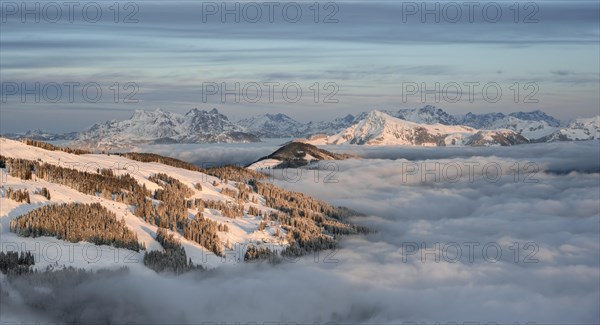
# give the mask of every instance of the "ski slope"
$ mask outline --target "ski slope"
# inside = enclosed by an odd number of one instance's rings
[[[19,249],[32,251],[36,257],[36,268],[42,269],[50,265],[57,267],[70,266],[90,269],[128,266],[143,267],[143,251],[139,253],[133,251],[106,246],[99,246],[82,242],[73,244],[51,237],[19,237],[9,231],[10,220],[46,204],[75,202],[86,203],[99,203],[125,220],[127,227],[136,233],[140,242],[144,244],[148,250],[161,250],[161,246],[155,239],[157,227],[135,216],[130,206],[97,196],[87,195],[65,186],[49,182],[35,177],[26,181],[7,175],[6,170],[1,169],[0,210],[0,240],[3,251]],[[235,188],[235,182],[221,183],[218,178],[202,173],[156,163],[144,163],[113,155],[94,154],[84,155],[77,155],[30,146],[21,142],[0,138],[0,154],[6,157],[35,160],[67,168],[72,168],[82,171],[95,172],[97,168],[110,168],[116,174],[128,173],[151,190],[159,188],[157,184],[148,180],[149,176],[158,173],[165,173],[189,186],[195,193],[192,198],[220,201],[233,201],[233,198],[221,193],[223,187]],[[195,242],[186,239],[177,233],[173,233],[181,242],[187,253],[194,263],[210,268],[243,261],[244,245],[251,244],[268,245],[270,249],[282,250],[288,243],[284,240],[285,230],[271,221],[269,226],[263,231],[257,231],[263,218],[247,214],[249,207],[254,206],[263,212],[275,211],[264,205],[264,199],[255,193],[258,203],[245,203],[243,217],[233,219],[221,215],[220,210],[204,209],[204,216],[228,226],[229,232],[219,232],[219,237],[223,244],[230,242],[232,250],[225,250],[226,259],[217,256]],[[31,204],[16,202],[5,197],[5,192],[8,187],[15,189],[26,189],[30,192]],[[51,200],[33,193],[43,187],[49,188]],[[195,209],[189,209],[190,218],[194,217],[199,211]],[[201,192],[193,187],[197,182],[203,186]],[[274,236],[278,228],[282,237]],[[215,181],[220,184],[212,186]]]

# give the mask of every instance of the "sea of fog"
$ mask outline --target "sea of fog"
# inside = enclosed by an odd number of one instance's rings
[[[115,274],[80,282],[66,279],[44,291],[32,309],[32,296],[17,294],[27,290],[27,284],[14,285],[12,299],[2,299],[3,320],[160,323],[198,324],[203,323],[307,323],[481,324],[599,324],[600,297],[600,141],[590,141],[487,148],[325,147],[331,151],[352,153],[362,158],[323,164],[320,169],[282,170],[275,172],[268,181],[358,211],[350,220],[374,230],[371,234],[344,238],[339,249],[275,265],[254,263],[223,266],[217,270],[175,277],[158,275],[151,272]],[[284,141],[273,141],[249,145],[199,145],[153,146],[151,151],[198,163],[249,163],[273,151]]]

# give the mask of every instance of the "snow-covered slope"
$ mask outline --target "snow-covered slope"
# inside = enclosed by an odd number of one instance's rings
[[[36,258],[36,268],[42,268],[54,264],[78,267],[91,268],[128,266],[130,267],[141,266],[143,253],[106,246],[97,246],[83,242],[71,244],[52,237],[40,237],[36,238],[20,237],[9,231],[9,224],[11,220],[38,207],[47,204],[73,202],[90,203],[97,202],[116,214],[118,219],[124,218],[128,228],[136,233],[140,242],[144,243],[147,249],[161,249],[161,245],[155,240],[157,227],[133,215],[131,207],[125,204],[97,196],[83,194],[69,187],[46,181],[35,177],[31,180],[23,180],[9,176],[4,169],[0,168],[1,183],[0,198],[0,238],[2,250],[26,247],[32,250],[39,249]],[[98,168],[106,168],[118,173],[128,172],[139,182],[151,190],[160,188],[157,184],[147,179],[151,174],[164,173],[179,180],[194,190],[193,198],[201,198],[205,200],[232,201],[232,197],[222,193],[224,188],[235,190],[235,182],[222,183],[218,178],[206,174],[157,163],[145,163],[128,159],[117,155],[92,154],[88,155],[75,155],[60,151],[51,151],[27,145],[18,141],[0,138],[0,156],[40,161],[50,164],[83,171],[94,172]],[[239,248],[248,243],[258,243],[276,249],[282,249],[287,243],[284,236],[275,236],[277,229],[285,236],[285,231],[273,220],[265,230],[257,230],[263,218],[248,213],[251,206],[263,212],[276,211],[264,205],[264,198],[255,193],[257,203],[249,202],[244,203],[244,217],[230,218],[221,215],[219,210],[203,209],[204,216],[228,226],[229,232],[219,232],[219,237],[222,243],[239,244]],[[188,255],[194,263],[215,267],[224,263],[222,259],[195,242],[186,239],[178,233],[174,233],[182,243]],[[31,204],[16,202],[5,197],[4,193],[8,187],[15,189],[27,189],[31,194]],[[50,190],[51,200],[33,193],[45,186]],[[60,249],[60,257],[45,256],[42,254],[55,254],[55,246]],[[236,253],[231,251],[228,255],[228,262],[232,263],[231,259]],[[190,217],[196,214],[199,210],[189,209]],[[193,188],[196,183],[201,183],[202,190]],[[74,245],[74,253],[69,253],[69,245]],[[236,257],[243,259],[243,250]],[[95,255],[96,251],[100,254],[97,261]]]
[[[137,110],[130,119],[121,121],[114,120],[96,124],[87,130],[80,133],[75,141],[68,145],[79,148],[102,149],[128,148],[143,144],[154,143],[202,143],[225,142],[255,142],[260,140],[256,137],[248,133],[242,128],[229,121],[225,115],[221,114],[215,109],[208,111],[193,109],[184,115],[158,110],[152,111]]]
[[[68,140],[72,140],[76,138],[78,132],[61,133],[53,133],[45,130],[39,129],[35,129],[33,130],[29,130],[24,133],[9,133],[2,135],[7,138],[12,139],[20,139],[25,138],[34,140],[47,141]]]
[[[331,136],[319,136],[311,137],[307,142],[315,145],[334,144],[399,145],[434,146],[459,145],[510,145],[529,142],[527,140],[513,131],[506,130],[481,131],[465,126],[460,126],[437,124],[420,124],[400,119],[381,111],[373,110],[363,120],[339,133]]]

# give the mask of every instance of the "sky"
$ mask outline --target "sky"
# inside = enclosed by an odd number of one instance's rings
[[[324,120],[374,109],[398,109],[435,105],[453,114],[542,110],[562,120],[599,115],[600,102],[600,4],[596,1],[547,1],[529,2],[475,1],[471,8],[463,2],[345,1],[250,2],[151,1],[113,2],[76,2],[72,9],[61,2],[1,2],[0,9],[0,133],[19,132],[39,128],[54,132],[77,131],[104,120],[129,118],[136,109],[153,110],[157,108],[182,113],[194,108],[207,109],[216,108],[233,120],[264,113],[284,113],[300,121]]]

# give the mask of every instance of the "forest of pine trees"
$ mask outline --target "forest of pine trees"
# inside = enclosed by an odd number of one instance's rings
[[[242,217],[244,215],[243,206],[232,202],[228,202],[209,200],[204,200],[205,208],[219,210],[223,216],[234,219],[238,217]]]
[[[195,193],[192,189],[178,180],[167,175],[167,174],[161,173],[151,175],[148,179],[153,182],[154,182],[163,187],[163,189],[157,189],[154,195],[154,198],[162,201],[170,199],[167,195],[183,196],[183,198],[187,198],[191,197]]]
[[[21,252],[20,254],[16,252],[6,252],[0,251],[0,273],[4,274],[13,275],[20,275],[34,272],[32,267],[35,263],[34,257],[31,252]]]
[[[243,208],[244,208],[242,204],[238,204],[230,201],[222,202],[224,201],[208,200],[204,200],[199,198],[195,198],[190,200],[186,200],[186,207],[189,209],[199,209],[201,212],[204,208],[211,209],[220,211],[221,215],[234,219],[238,217],[242,217],[244,214]]]
[[[267,247],[258,247],[254,245],[250,245],[247,249],[244,255],[244,261],[261,260],[273,259],[277,256],[276,252],[274,252]]]
[[[181,274],[193,269],[197,268],[187,256],[185,250],[179,241],[175,239],[173,234],[166,229],[162,228],[157,229],[156,239],[163,247],[165,251],[150,251],[145,253],[143,263],[149,268],[157,272],[172,272],[176,274]]]
[[[175,231],[180,231],[185,238],[196,242],[221,257],[223,251],[222,244],[217,233],[219,231],[229,231],[228,226],[204,218],[200,212],[194,220],[190,220],[189,215],[188,208],[195,208],[204,209],[205,207],[222,209],[223,215],[233,217],[239,214],[243,215],[243,208],[235,208],[228,204],[218,201],[204,201],[199,199],[187,200],[194,193],[192,189],[178,180],[171,177],[165,174],[157,174],[149,177],[149,179],[164,187],[154,192],[154,198],[161,201],[157,206],[148,200],[145,201],[144,206],[136,209],[135,213],[143,219],[160,227],[166,228]]]
[[[26,144],[26,145],[38,147],[46,150],[53,151],[60,151],[64,152],[78,155],[85,154],[91,154],[92,152],[84,150],[78,149],[73,149],[68,147],[64,147],[56,146],[46,142],[29,139],[24,138],[20,140],[21,142]]]
[[[227,180],[236,182],[245,183],[251,180],[262,180],[268,178],[269,176],[265,174],[237,166],[229,165],[225,165],[227,166],[215,167],[206,169],[205,173],[209,175],[217,177],[223,180]]]
[[[170,166],[203,173],[220,178],[222,180],[227,180],[244,183],[250,180],[262,180],[268,178],[269,175],[259,172],[247,169],[239,166],[229,165],[207,168],[202,168],[190,163],[174,158],[151,153],[145,153],[130,152],[126,153],[119,153],[120,156],[133,160],[144,162],[155,162]],[[77,155],[86,154],[93,154],[93,152],[85,150],[66,147],[57,146],[46,142],[28,139],[19,140],[27,145],[33,146],[52,151],[60,151]],[[3,168],[0,164],[0,168]]]
[[[122,202],[136,202],[135,197],[144,197],[149,195],[150,193],[145,187],[140,185],[133,177],[127,174],[116,176],[108,169],[104,169],[100,170],[96,173],[85,172],[30,160],[7,158],[0,156],[0,160],[4,160],[7,167],[7,173],[11,176],[26,180],[31,179],[34,171],[36,177],[55,183],[67,186],[85,194],[96,196],[104,192],[114,195],[116,200]]]
[[[187,201],[186,199],[194,193],[192,189],[179,181],[165,174],[156,174],[149,177],[150,180],[158,184],[163,188],[156,190],[153,194],[153,198],[162,201],[158,204],[154,204],[150,199],[144,197],[134,211],[135,215],[154,225],[175,231],[183,229],[189,221],[189,213],[186,205]]]
[[[31,202],[30,199],[30,195],[28,191],[26,189],[22,189],[14,190],[13,188],[9,187],[8,187],[6,191],[6,198],[13,200],[17,202],[24,202],[28,204],[32,203]]]
[[[221,190],[221,194],[223,194],[229,196],[233,198],[237,198],[238,192],[227,187],[223,187]]]
[[[88,241],[97,245],[106,245],[138,251],[142,248],[138,241],[137,234],[128,229],[123,220],[117,220],[116,214],[109,211],[99,203],[86,204],[78,203],[70,203],[66,204],[56,204],[43,206],[11,220],[10,230],[24,237],[55,236],[56,238],[72,242]]]
[[[319,250],[334,248],[337,242],[336,236],[366,232],[365,228],[349,224],[340,220],[344,218],[347,211],[336,208],[323,201],[312,198],[301,193],[289,191],[267,183],[252,181],[248,183],[266,200],[266,205],[282,212],[270,214],[269,218],[279,222],[287,232],[288,247],[282,251],[282,254],[297,256]]]
[[[223,249],[221,241],[217,233],[219,230],[219,223],[203,217],[202,213],[198,213],[194,219],[187,225],[183,232],[183,236],[187,239],[194,241],[211,251],[218,256],[223,256]]]
[[[51,196],[49,191],[46,187],[42,187],[41,189],[34,192],[34,194],[37,194],[43,196],[48,200],[51,200]]]
[[[199,172],[205,173],[206,170],[195,165],[190,163],[173,158],[150,153],[142,153],[131,152],[127,153],[118,154],[124,157],[130,159],[142,162],[154,162],[159,163],[170,166],[189,170]]]
[[[235,201],[223,201],[203,200],[198,198],[190,199],[194,192],[191,188],[174,178],[162,173],[151,175],[148,179],[159,184],[161,188],[152,193],[128,174],[117,176],[107,169],[98,170],[94,173],[84,172],[29,160],[0,157],[0,163],[5,163],[9,175],[23,179],[31,179],[33,174],[37,177],[70,187],[87,195],[97,195],[133,206],[135,215],[149,223],[181,233],[186,238],[194,241],[218,255],[222,254],[222,244],[217,233],[221,231],[228,231],[228,227],[202,217],[203,208],[219,210],[223,216],[235,218],[244,216],[244,203],[257,202],[253,192],[263,196],[267,206],[280,211],[266,215],[253,205],[249,207],[248,214],[262,216],[265,220],[260,226],[263,230],[269,220],[279,222],[287,234],[287,239],[290,245],[282,254],[300,255],[317,250],[334,248],[337,236],[366,232],[365,228],[355,226],[343,221],[349,212],[303,194],[285,190],[272,184],[261,182],[267,175],[234,166],[226,166],[203,170],[193,165],[174,159],[151,154],[124,154],[128,158],[144,161],[154,161],[207,173],[220,178],[222,183],[227,185],[229,181],[242,181],[233,184],[236,190],[223,186],[222,193],[231,196]],[[188,209],[197,209],[201,212],[192,221]],[[151,198],[159,201],[157,205]],[[214,186],[221,186],[217,181]],[[194,185],[198,189],[203,187]]]

